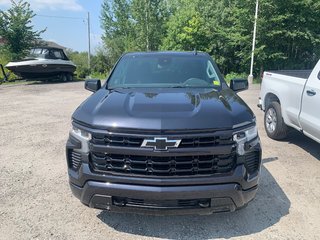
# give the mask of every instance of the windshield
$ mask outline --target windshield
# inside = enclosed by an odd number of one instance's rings
[[[181,55],[159,54],[142,54],[140,55],[126,55],[120,60],[109,79],[108,84],[108,89],[119,88],[135,88],[164,87],[162,88],[171,87],[183,87],[206,88],[218,88],[221,86],[221,82],[211,61],[208,57],[197,55]]]
[[[57,59],[68,60],[68,59],[64,53],[63,50],[59,49],[35,48],[33,49],[31,49],[29,57],[33,57],[49,59]]]

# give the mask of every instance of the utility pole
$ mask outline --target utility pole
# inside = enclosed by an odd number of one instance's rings
[[[255,16],[254,25],[253,38],[252,47],[251,60],[250,71],[250,75],[248,77],[249,85],[252,85],[253,83],[253,71],[254,59],[254,55],[256,40],[257,21],[258,17],[259,4],[259,0],[256,0],[256,7]]]
[[[145,5],[147,9],[146,10],[145,15],[146,13],[145,17],[146,16],[145,20],[146,24],[146,49],[148,52],[150,47],[149,44],[149,15],[150,5],[150,1],[148,0],[146,0],[146,4]]]
[[[88,35],[88,67],[90,71],[91,68],[91,46],[90,31],[90,14],[88,11],[87,15],[87,19]]]

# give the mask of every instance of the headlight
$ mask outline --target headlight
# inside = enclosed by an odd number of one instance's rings
[[[91,134],[88,132],[84,130],[77,127],[73,126],[70,132],[70,135],[77,139],[81,142],[81,149],[78,150],[84,153],[88,153],[89,151],[89,142],[91,139]]]
[[[79,137],[85,140],[89,140],[87,141],[91,140],[91,134],[88,132],[84,130],[78,128],[74,126],[73,125],[71,132],[78,136]]]
[[[237,143],[237,153],[240,155],[244,155],[245,153],[245,144],[256,138],[258,135],[258,133],[256,125],[252,127],[251,127],[235,133],[233,136],[233,140]]]

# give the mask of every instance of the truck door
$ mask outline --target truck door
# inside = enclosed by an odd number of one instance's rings
[[[300,123],[303,130],[306,135],[310,137],[319,142],[320,142],[320,84],[320,61],[319,61],[310,76],[306,84],[303,92],[302,101],[302,105],[300,115]]]

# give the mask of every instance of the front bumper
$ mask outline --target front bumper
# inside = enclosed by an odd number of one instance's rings
[[[89,181],[82,187],[76,186],[70,182],[70,186],[73,193],[76,197],[80,199],[82,203],[93,208],[103,209],[115,212],[125,212],[164,215],[171,214],[199,214],[203,215],[218,212],[234,211],[244,206],[254,198],[257,190],[257,185],[244,191],[239,184],[235,183],[211,185],[187,186],[152,186],[136,185],[102,182]],[[200,203],[191,207],[175,206],[164,206],[165,202],[169,200],[179,200],[196,199],[205,199],[208,204],[202,205]],[[157,203],[164,203],[161,205],[137,205],[130,203],[126,203],[130,199],[141,199],[156,200]]]
[[[196,214],[204,215],[216,212],[232,212],[247,205],[255,197],[258,186],[259,176],[259,172],[249,176],[246,172],[244,165],[238,166],[232,174],[218,177],[208,177],[189,178],[169,179],[137,178],[107,175],[102,176],[91,171],[89,165],[84,163],[77,172],[69,169],[69,181],[72,192],[83,204],[93,208],[103,209],[115,212],[124,212],[159,215]],[[169,200],[193,200],[191,199],[208,201],[205,206],[196,205],[188,207],[164,205]],[[126,204],[128,199],[151,200],[156,200],[157,204],[149,205],[144,205]],[[114,201],[120,198],[122,203]]]
[[[261,149],[259,141],[255,146],[251,146],[250,151],[259,152],[259,166],[257,171],[249,173],[246,167],[245,163],[239,163],[232,172],[225,174],[198,176],[162,177],[135,176],[107,173],[103,174],[94,172],[90,166],[89,153],[81,153],[81,165],[76,169],[68,163],[68,167],[69,181],[72,192],[82,203],[90,207],[95,208],[118,212],[164,215],[171,214],[199,214],[204,215],[216,212],[231,212],[243,207],[255,197],[257,191],[259,179],[261,163]],[[67,159],[69,149],[75,150],[81,148],[81,144],[75,139],[70,137],[67,144]]]

